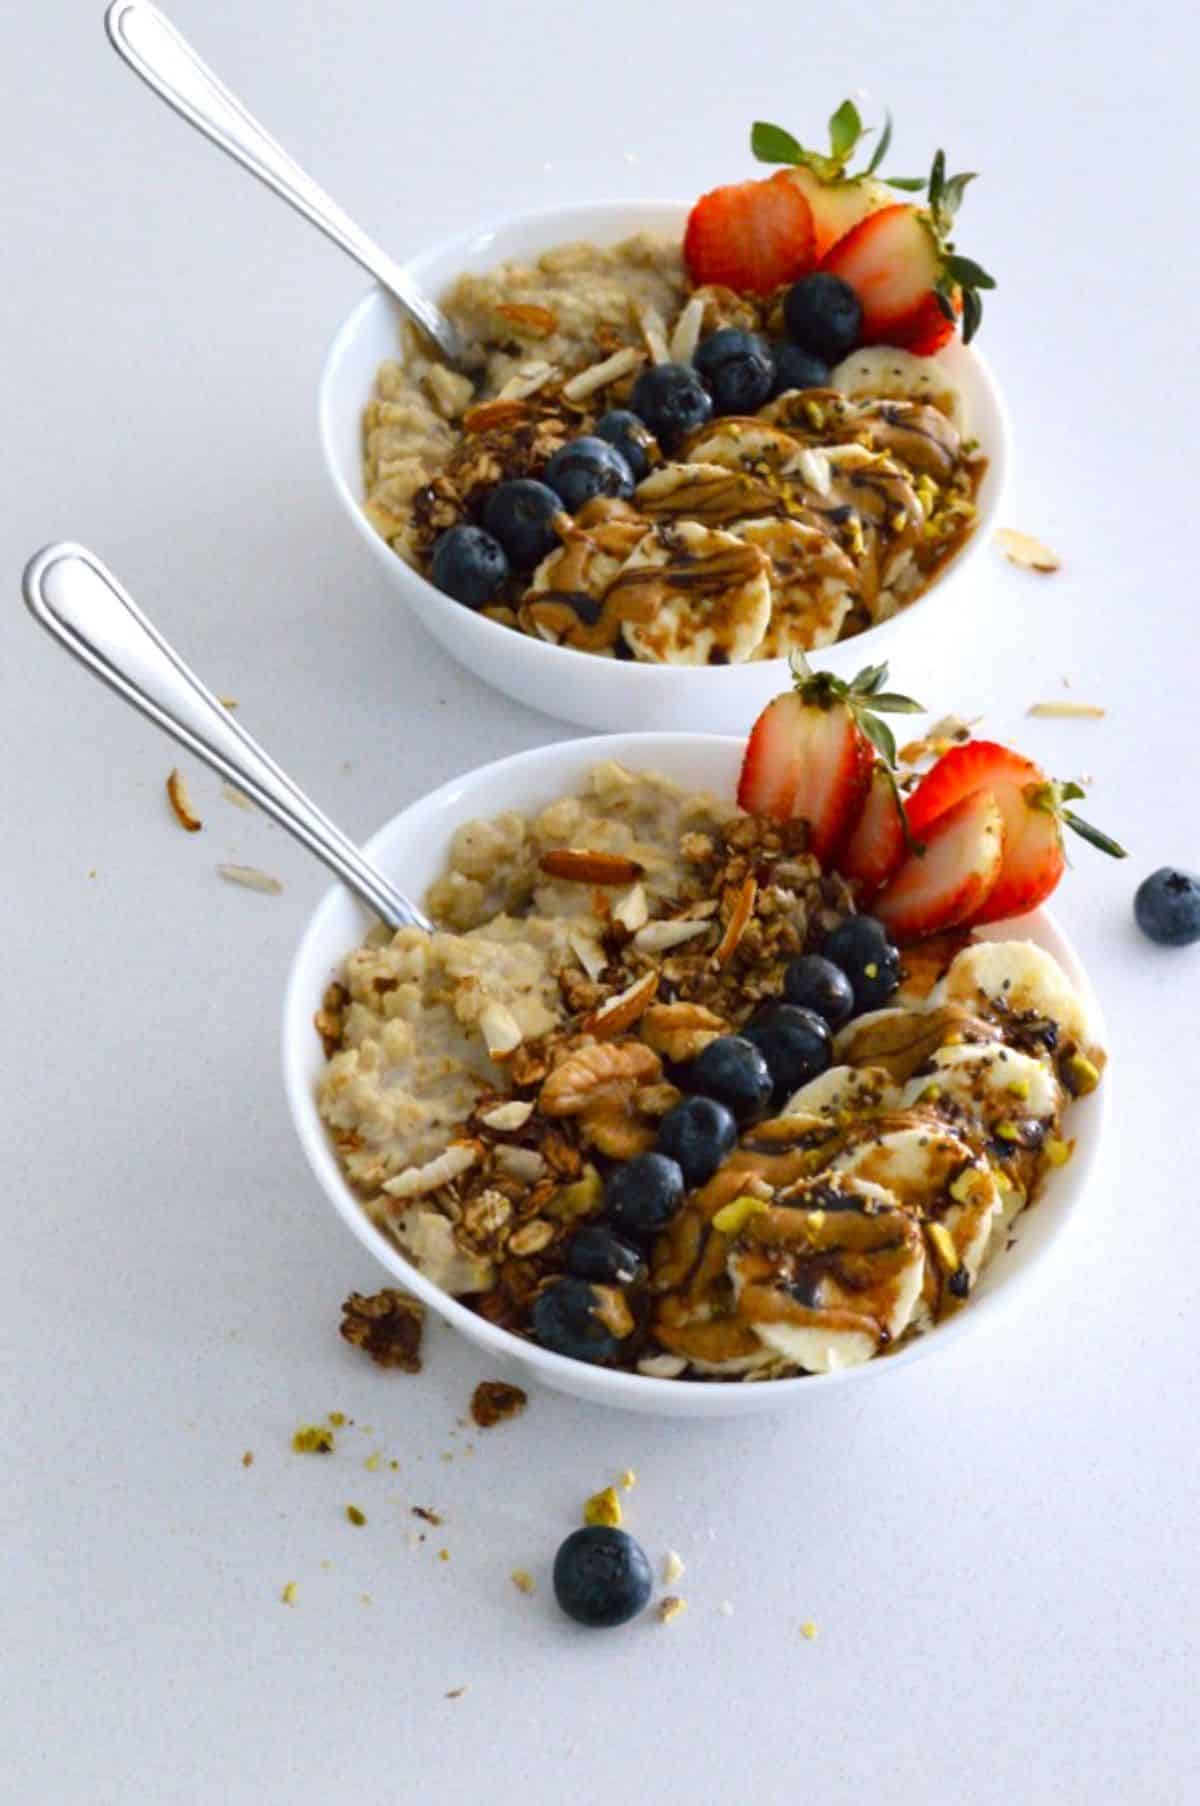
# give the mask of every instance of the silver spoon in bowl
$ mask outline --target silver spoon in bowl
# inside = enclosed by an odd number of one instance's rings
[[[430,933],[431,923],[304,794],[194,674],[95,555],[79,544],[60,542],[40,550],[27,564],[23,578],[24,599],[35,619],[62,646],[119,695],[257,803],[340,878],[391,929],[412,925]]]
[[[307,175],[208,68],[172,24],[147,0],[112,0],[105,13],[105,27],[112,46],[132,70],[186,120],[328,236],[393,295],[407,315],[433,339],[451,364],[460,362],[462,345],[451,321],[414,280]]]

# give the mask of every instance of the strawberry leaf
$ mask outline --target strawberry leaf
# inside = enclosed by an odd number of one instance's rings
[[[955,324],[957,318],[954,304],[953,288],[945,280],[940,280],[934,284],[935,298],[940,312],[951,324]]]
[[[970,344],[982,322],[983,306],[976,289],[972,287],[963,289],[963,325],[962,336],[964,344]]]
[[[918,193],[925,190],[927,183],[927,177],[919,178],[883,178],[885,184],[900,191]]]
[[[897,759],[897,750],[894,736],[886,723],[866,709],[854,711],[856,722],[861,731],[880,753],[889,768],[895,767]]]
[[[990,290],[996,287],[995,281],[980,265],[970,258],[956,254],[949,254],[944,258],[945,266],[960,284],[965,288]]]
[[[1061,811],[1061,820],[1092,846],[1112,857],[1123,858],[1128,856],[1126,849],[1110,837],[1081,818],[1072,810],[1064,808]]]
[[[845,165],[863,134],[862,120],[852,100],[846,99],[837,109],[829,120],[829,133],[832,157],[838,164]]]
[[[888,667],[885,662],[877,665],[865,667],[854,676],[849,686],[852,693],[865,696],[874,694],[887,679]]]
[[[870,709],[881,712],[903,714],[926,713],[924,706],[913,699],[898,693],[886,693],[874,692],[870,698]]]
[[[940,198],[941,211],[948,224],[952,222],[962,202],[966,185],[977,178],[975,172],[967,172],[949,178],[945,181]]]
[[[940,206],[945,182],[945,154],[940,148],[935,154],[929,179],[928,191],[930,207],[936,215]]]
[[[751,152],[758,160],[771,164],[785,164],[796,165],[804,160],[805,153],[799,142],[783,128],[768,122],[757,121],[752,124],[751,139]]]
[[[912,831],[896,777],[891,767],[885,763],[883,770],[899,819],[906,849],[912,856],[923,857],[926,850],[925,843],[916,838]]]
[[[885,112],[885,121],[873,153],[866,167],[865,174],[869,176],[874,174],[880,168],[890,146],[893,132],[893,122],[890,112]]]

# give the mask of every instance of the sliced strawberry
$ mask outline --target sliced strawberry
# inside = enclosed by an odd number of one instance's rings
[[[860,221],[871,214],[894,204],[894,194],[880,181],[865,175],[825,180],[812,169],[801,164],[788,171],[788,178],[800,188],[808,202],[812,213],[814,229],[813,257],[819,260]]]
[[[775,698],[759,716],[749,738],[738,787],[737,802],[746,811],[780,820],[803,818],[809,825],[811,852],[824,863],[843,838],[861,808],[874,754],[846,705],[818,706],[805,702],[800,694],[792,691]]]
[[[822,268],[839,276],[854,289],[863,307],[862,343],[907,344],[906,333],[919,335],[929,327],[928,306],[938,307],[934,285],[943,279],[943,263],[938,241],[926,214],[914,206],[898,203],[867,215],[830,249],[822,261]]]
[[[924,854],[909,854],[871,908],[900,942],[920,939],[973,920],[989,898],[1000,874],[1004,850],[1004,831],[1001,810],[990,792],[980,791],[965,798],[936,820],[924,837]]]
[[[1005,821],[1005,846],[1001,872],[987,900],[970,916],[970,925],[977,926],[1023,914],[1039,906],[1055,890],[1066,866],[1062,829],[1054,807],[1032,801],[1018,792],[1010,792],[1006,801],[996,797]],[[1054,790],[1048,783],[1030,793],[1033,798]]]
[[[774,698],[755,721],[744,753],[737,793],[738,805],[749,813],[779,820],[789,819],[797,784],[799,763],[803,753],[806,709],[797,692],[786,692]]]
[[[701,197],[693,207],[687,223],[683,249],[688,272],[696,285],[718,284],[741,292],[766,294],[808,272],[815,262],[813,220],[810,204],[787,170],[772,177],[719,188]]]
[[[906,847],[902,807],[893,778],[883,765],[875,763],[862,811],[838,860],[838,868],[842,875],[857,882],[861,900],[866,901],[886,882],[902,861]]]
[[[906,810],[912,832],[920,838],[931,823],[964,798],[983,788],[992,790],[1004,810],[1006,794],[1014,788],[1020,789],[1032,783],[1046,783],[1045,773],[1030,760],[998,743],[982,740],[969,740],[947,750],[928,771],[907,799]]]
[[[935,295],[929,294],[907,318],[893,326],[886,342],[920,356],[932,356],[952,339],[957,329],[957,316],[962,310],[961,297],[954,294],[955,319],[949,319],[942,310]]]

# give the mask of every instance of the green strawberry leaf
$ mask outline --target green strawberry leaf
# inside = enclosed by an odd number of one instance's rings
[[[852,100],[846,99],[837,109],[829,120],[829,133],[832,157],[837,162],[844,165],[851,155],[863,134],[863,124],[857,109]]]
[[[896,777],[892,768],[885,763],[883,768],[898,815],[907,852],[916,857],[923,857],[926,851],[925,843],[917,839],[913,834]]]
[[[954,296],[952,286],[944,280],[939,280],[934,286],[934,294],[940,311],[947,320],[954,324],[957,318],[954,302]]]
[[[798,140],[783,128],[768,122],[757,121],[752,124],[751,139],[751,152],[757,159],[766,163],[794,165],[804,161],[805,153]]]
[[[929,198],[930,206],[936,214],[941,202],[945,181],[945,154],[940,148],[935,154],[929,179]]]
[[[1061,819],[1082,838],[1094,847],[1112,857],[1123,858],[1128,856],[1126,849],[1110,837],[1081,818],[1071,810],[1063,808],[1061,812]],[[1069,785],[1067,789],[1075,788]]]
[[[885,762],[890,768],[895,766],[898,756],[894,736],[885,722],[865,709],[855,712],[855,719],[859,728],[881,754]]]
[[[978,178],[974,172],[967,172],[947,179],[944,184],[940,199],[941,212],[949,225],[961,205],[966,184]]]
[[[901,191],[917,193],[924,191],[927,184],[927,177],[919,178],[883,178],[886,185]]]
[[[963,287],[990,290],[996,288],[996,282],[980,265],[970,258],[952,252],[944,258],[945,267]]]
[[[970,344],[980,327],[983,315],[983,305],[976,288],[968,287],[962,290],[963,310],[963,321],[962,336],[964,344]]]
[[[888,668],[886,662],[877,665],[865,667],[854,676],[849,686],[851,692],[860,696],[872,695],[887,680]]]
[[[890,112],[885,111],[885,120],[878,141],[864,173],[870,177],[880,168],[890,146],[893,132],[893,122]]]
[[[901,694],[886,692],[874,692],[870,698],[870,706],[872,710],[888,713],[906,714],[927,713],[923,705],[913,699]]]

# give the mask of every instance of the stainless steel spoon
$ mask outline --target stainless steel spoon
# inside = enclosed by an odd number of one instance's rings
[[[111,0],[104,21],[112,46],[133,71],[186,120],[334,241],[394,296],[408,315],[434,339],[451,364],[460,361],[461,347],[456,330],[445,314],[403,269],[308,176],[205,65],[169,21],[147,0]]]
[[[23,576],[24,600],[37,621],[70,653],[144,715],[249,796],[322,861],[390,927],[415,926],[430,932],[430,922],[299,789],[187,666],[96,556],[80,545],[62,541],[44,548],[29,561]]]

